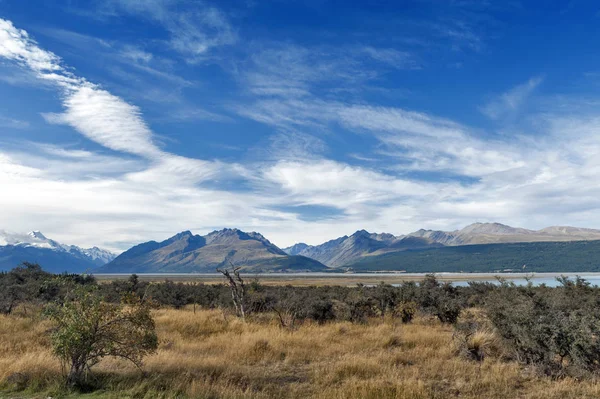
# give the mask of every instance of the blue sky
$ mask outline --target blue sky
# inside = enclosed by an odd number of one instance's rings
[[[452,230],[476,221],[495,221],[534,229],[556,224],[600,228],[600,90],[600,7],[594,2],[419,1],[391,2],[266,1],[252,2],[165,0],[32,1],[0,0],[0,228],[14,231],[41,230],[48,236],[79,245],[99,245],[119,251],[149,238],[159,240],[186,229],[200,234],[226,227],[258,231],[282,247],[301,241],[314,244],[362,229],[400,234],[423,228]]]

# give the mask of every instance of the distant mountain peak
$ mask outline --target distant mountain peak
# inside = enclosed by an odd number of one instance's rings
[[[290,247],[284,248],[283,247],[283,251],[290,255],[298,255],[303,251],[310,247],[310,246],[304,243],[297,243]]]
[[[38,230],[31,231],[27,233],[12,233],[0,229],[0,270],[10,269],[23,261],[38,262],[46,270],[56,272],[62,272],[66,270],[73,272],[80,272],[101,266],[113,260],[117,256],[109,251],[97,247],[83,248],[73,245],[63,244],[48,238]]]
[[[229,236],[238,235],[241,233],[247,234],[236,228],[224,228],[220,230],[215,230],[207,234],[207,236],[219,235],[222,236]]]
[[[191,236],[194,235],[188,230],[184,231],[183,231],[179,233],[170,238],[176,238],[178,239]]]
[[[28,236],[29,236],[36,239],[43,240],[47,240],[47,239],[39,230],[29,231]]]
[[[326,269],[324,265],[312,259],[300,256],[290,256],[272,243],[259,233],[255,232],[247,233],[236,228],[227,228],[220,230],[216,230],[204,236],[197,235],[188,237],[185,232],[176,235],[180,240],[169,239],[160,243],[152,242],[143,243],[131,248],[119,256],[113,261],[99,270],[103,272],[122,271],[139,272],[214,272],[216,268],[230,265],[241,266],[246,270],[267,271],[281,270],[316,271],[322,271]]]
[[[469,225],[458,231],[458,233],[463,234],[492,234],[496,235],[500,234],[526,234],[534,231],[521,228],[517,228],[513,227],[503,224],[495,222],[491,222],[487,223],[478,222]]]

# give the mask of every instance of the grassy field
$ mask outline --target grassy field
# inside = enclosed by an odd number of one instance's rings
[[[439,324],[436,320],[421,317],[411,324],[403,325],[375,318],[365,325],[338,322],[322,325],[306,323],[294,330],[280,328],[275,320],[266,314],[245,323],[218,310],[203,310],[195,312],[189,308],[183,310],[163,309],[154,312],[160,344],[158,352],[147,358],[142,371],[123,361],[107,359],[95,367],[90,389],[83,397],[104,398],[164,398],[187,397],[212,398],[538,398],[600,398],[600,384],[594,380],[579,382],[569,378],[553,380],[538,376],[516,363],[490,357],[479,363],[457,355],[452,327]],[[0,317],[0,398],[40,397],[74,397],[80,394],[66,392],[61,386],[61,367],[49,350],[47,338],[48,322],[41,320],[30,311],[26,316],[22,311],[17,315]]]

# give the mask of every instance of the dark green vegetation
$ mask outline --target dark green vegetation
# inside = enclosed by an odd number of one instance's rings
[[[600,372],[600,298],[597,288],[593,288],[584,280],[578,278],[574,281],[561,277],[562,286],[558,289],[525,287],[517,289],[509,284],[504,284],[499,288],[491,292],[486,302],[489,319],[499,334],[509,345],[513,351],[512,355],[522,362],[533,365],[546,374],[556,376],[569,375],[583,377]]]
[[[213,232],[205,236],[193,235],[188,231],[180,233],[160,243],[152,241],[137,245],[120,255],[111,262],[96,271],[100,273],[137,273],[160,272],[169,273],[214,272],[217,267],[228,267],[232,264],[243,265],[245,271],[259,272],[278,271],[325,271],[327,267],[315,260],[301,256],[289,256],[258,233],[245,233],[236,229],[226,229]]]
[[[409,250],[376,256],[368,256],[359,261],[347,266],[356,271],[372,271],[399,270],[410,272],[499,272],[507,271],[530,272],[595,272],[600,271],[600,241],[576,241],[574,242],[543,242],[467,245],[421,250]]]

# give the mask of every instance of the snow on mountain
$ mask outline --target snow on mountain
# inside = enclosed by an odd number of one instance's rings
[[[102,249],[95,246],[94,247],[84,250],[85,255],[86,255],[95,261],[97,260],[102,262],[104,264],[108,263],[113,260],[117,255],[107,250]]]
[[[83,248],[73,245],[67,245],[48,238],[41,231],[32,231],[27,234],[10,232],[4,230],[0,230],[0,247],[12,246],[22,248],[31,248],[48,249],[57,252],[69,254],[81,258],[87,259],[97,265],[103,265],[113,260],[117,255],[107,250],[101,249],[97,247],[87,248]]]

